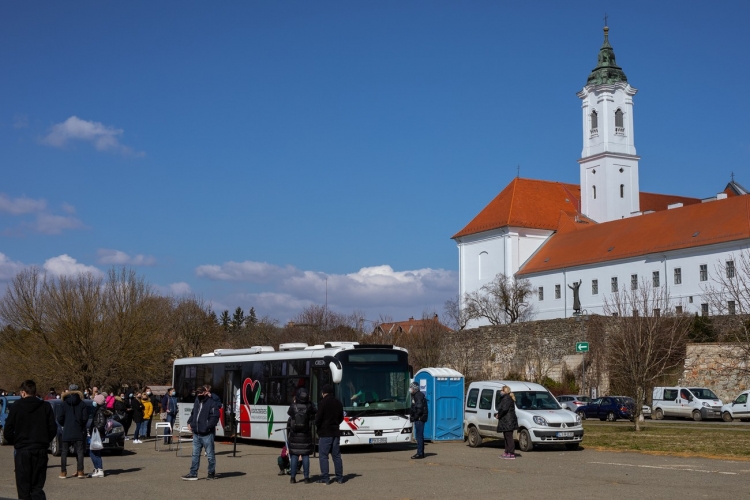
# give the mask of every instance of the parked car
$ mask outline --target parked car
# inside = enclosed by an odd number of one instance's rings
[[[625,419],[632,420],[634,414],[635,404],[632,398],[624,396],[606,396],[597,399],[588,404],[577,409],[576,413],[581,415],[581,419],[594,418],[598,418],[603,421],[615,421],[619,419]]]
[[[750,421],[750,406],[748,403],[748,397],[750,391],[744,391],[732,402],[722,406],[721,411],[722,419],[727,422],[731,422],[735,419],[739,419],[744,422],[746,421]]]
[[[102,438],[104,449],[118,455],[122,454],[124,450],[124,428],[120,422],[110,417],[106,425],[107,430],[105,434]],[[63,426],[57,423],[57,437],[50,442],[49,451],[54,456],[60,456],[62,449],[62,436]],[[45,401],[52,405],[53,411],[56,419],[62,415],[64,411],[63,407],[64,401],[59,399]],[[83,404],[86,404],[89,408],[89,418],[87,422],[87,429],[90,424],[94,412],[92,400],[83,400]],[[85,453],[89,452],[89,443],[87,439],[85,447]],[[70,450],[74,454],[74,450]]]
[[[644,418],[652,418],[652,410],[650,406],[646,405],[642,405],[642,414]]]
[[[576,450],[583,438],[584,430],[581,424],[581,418],[562,408],[551,394],[541,385],[528,382],[514,381],[481,381],[471,383],[468,389],[464,412],[464,433],[470,447],[477,447],[481,445],[483,438],[487,437],[503,439],[503,434],[495,432],[499,420],[494,417],[499,400],[499,394],[504,385],[509,386],[516,398],[515,405],[519,428],[514,434],[514,439],[518,440],[518,448],[523,452],[531,451],[534,447],[546,445],[563,445],[570,450]]]
[[[10,405],[16,401],[20,399],[20,396],[2,396],[0,399],[0,445],[6,445],[7,443],[4,437],[4,433],[5,421],[7,417],[10,410]]]
[[[722,410],[723,404],[711,389],[703,387],[691,387],[676,386],[672,387],[654,387],[652,396],[653,418],[659,420],[665,417],[678,417],[691,418],[696,421],[712,418],[722,418]]]
[[[591,398],[586,396],[576,395],[562,395],[557,397],[557,399],[563,409],[566,409],[571,411],[575,411],[578,407],[583,406],[591,402]]]

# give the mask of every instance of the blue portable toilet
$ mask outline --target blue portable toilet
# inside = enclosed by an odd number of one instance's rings
[[[464,440],[463,423],[464,391],[464,376],[458,371],[448,368],[425,368],[418,371],[414,378],[415,382],[419,385],[420,391],[424,393],[428,403],[428,419],[425,425],[424,436],[426,440],[439,441]]]

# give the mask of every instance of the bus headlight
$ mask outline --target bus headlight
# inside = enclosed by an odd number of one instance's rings
[[[412,427],[406,427],[402,429],[401,434],[411,434],[412,432]]]
[[[350,430],[342,430],[341,432],[340,430],[340,435],[343,436],[354,436],[353,432]]]

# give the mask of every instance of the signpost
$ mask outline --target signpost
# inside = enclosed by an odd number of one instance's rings
[[[576,342],[575,347],[576,353],[580,353],[584,354],[582,362],[582,391],[585,387],[585,353],[589,351],[589,342]]]

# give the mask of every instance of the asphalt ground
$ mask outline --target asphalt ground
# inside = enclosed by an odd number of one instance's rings
[[[515,460],[502,460],[497,457],[503,453],[502,443],[497,441],[486,442],[475,450],[460,442],[427,443],[425,460],[410,460],[414,446],[392,445],[377,447],[343,448],[345,484],[290,484],[288,476],[278,476],[277,458],[280,447],[267,444],[240,443],[233,459],[231,443],[217,443],[217,480],[206,481],[206,458],[202,457],[198,481],[184,481],[179,478],[189,471],[190,456],[178,456],[175,451],[155,451],[153,439],[140,445],[126,444],[126,452],[121,456],[104,455],[105,479],[58,479],[60,458],[50,457],[45,490],[49,499],[74,499],[100,497],[133,500],[148,498],[204,499],[227,498],[318,498],[399,499],[489,497],[506,497],[539,499],[634,498],[684,499],[689,498],[749,498],[750,461],[734,461],[587,450],[569,451],[562,449],[536,450],[522,454]],[[13,470],[13,452],[11,447],[1,447],[0,455],[0,497],[16,498]],[[318,459],[311,459],[311,473],[314,479],[319,472]],[[91,460],[86,458],[86,471],[91,472]],[[68,471],[75,470],[74,461],[69,461]]]

